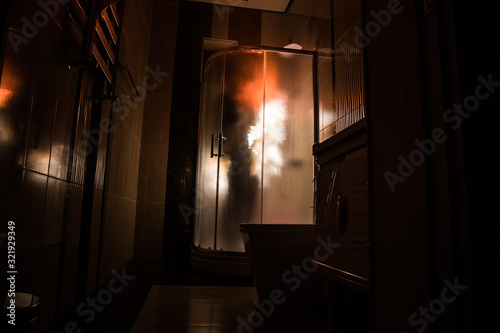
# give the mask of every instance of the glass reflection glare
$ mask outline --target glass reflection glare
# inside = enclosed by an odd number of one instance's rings
[[[248,134],[248,143],[253,155],[257,158],[253,159],[251,174],[254,175],[260,175],[262,171],[262,163],[258,163],[262,154],[262,149],[264,144],[267,151],[264,157],[264,169],[269,171],[273,175],[280,175],[283,164],[283,156],[282,152],[283,146],[286,140],[286,100],[284,99],[276,99],[265,105],[265,117],[264,114],[264,107],[261,107],[261,110],[254,125],[250,126]],[[263,184],[264,187],[269,186],[268,182]],[[262,125],[264,122],[264,132],[263,134]]]
[[[0,88],[0,108],[7,108],[8,104],[8,103],[11,99],[13,94],[11,90]]]

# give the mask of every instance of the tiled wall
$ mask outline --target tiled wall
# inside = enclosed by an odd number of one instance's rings
[[[136,257],[160,258],[162,253],[166,189],[167,181],[167,165],[168,159],[170,118],[174,77],[175,54],[177,37],[177,28],[179,1],[155,0],[152,19],[152,29],[150,45],[149,64],[151,68],[162,72],[161,82],[156,82],[147,93],[147,99],[145,104],[139,168],[139,180],[137,192],[136,220],[135,231],[135,249],[134,253]]]
[[[40,326],[44,327],[56,318],[58,306],[63,312],[69,303],[74,302],[74,282],[76,278],[76,266],[70,261],[78,255],[78,234],[80,226],[80,208],[83,189],[82,178],[67,178],[69,146],[74,118],[74,105],[76,96],[78,72],[67,68],[64,56],[75,56],[79,51],[70,47],[63,30],[64,20],[61,10],[56,19],[48,20],[27,43],[16,45],[7,41],[0,85],[2,93],[0,104],[0,232],[0,248],[2,253],[7,254],[7,221],[16,222],[16,291],[36,294],[42,301],[40,311]],[[23,16],[29,20],[40,9],[36,2],[11,1],[11,13],[8,25],[11,33],[22,34]],[[6,294],[6,260],[1,260],[1,302]],[[83,109],[79,118],[82,129],[89,127]],[[76,175],[81,168],[83,160],[71,166]]]
[[[138,198],[140,161],[145,111],[145,105],[149,102],[150,94],[145,92],[146,86],[152,83],[151,79],[145,80],[150,74],[147,68],[149,61],[149,51],[153,9],[153,0],[126,1],[124,10],[123,27],[120,45],[119,62],[130,69],[134,82],[138,88],[141,97],[133,99],[129,98],[134,92],[132,83],[125,71],[117,74],[117,81],[115,93],[119,98],[115,105],[115,110],[121,108],[125,112],[117,112],[112,116],[114,129],[110,134],[110,142],[104,194],[103,221],[100,264],[99,270],[101,282],[110,277],[112,269],[118,269],[127,263],[133,256],[136,213]]]
[[[75,306],[79,265],[82,212],[85,191],[90,190],[84,186],[86,155],[77,148],[72,164],[69,158],[72,134],[75,145],[87,140],[91,117],[93,69],[85,70],[81,100],[77,101],[78,68],[69,69],[64,59],[68,56],[78,60],[81,51],[69,41],[65,31],[67,24],[65,11],[61,9],[55,19],[49,19],[27,43],[19,44],[17,54],[14,46],[7,41],[1,79],[0,125],[0,250],[6,254],[7,244],[5,237],[7,220],[16,222],[16,268],[18,272],[16,282],[17,291],[35,294],[41,298],[39,328],[43,329],[61,315]],[[109,156],[106,160],[106,145],[108,136],[104,132],[98,151],[95,182],[92,213],[87,279],[87,293],[112,274],[111,269],[119,270],[133,255],[133,247],[143,121],[144,98],[132,100],[121,96],[131,94],[131,83],[125,72],[118,73],[116,94],[129,109],[127,116],[122,119],[113,114],[113,129],[110,134]],[[119,62],[130,68],[136,84],[140,85],[148,72],[152,0],[125,2]],[[37,2],[10,1],[12,7],[8,25],[11,33],[22,34],[23,17],[30,19],[36,13],[42,11]],[[6,261],[1,261],[1,305],[6,291],[5,267]],[[102,120],[111,117],[111,105],[107,101],[102,108]],[[103,177],[107,161],[106,184]],[[80,107],[75,111],[76,101]]]
[[[324,49],[324,51],[331,50],[331,21],[330,23],[331,11],[330,0],[318,0],[314,1],[304,0],[293,0],[287,13],[267,12],[262,12],[262,16],[261,45],[277,47],[283,47],[291,43],[296,43],[301,45],[304,50],[313,50]]]
[[[170,118],[170,132],[165,210],[164,241],[164,255],[189,256],[190,251],[192,223],[186,222],[179,210],[179,204],[183,202],[192,207],[193,189],[195,185],[197,136],[200,84],[200,75],[203,37],[210,37],[212,26],[213,6],[208,4],[186,1],[180,3],[178,21],[171,117]]]

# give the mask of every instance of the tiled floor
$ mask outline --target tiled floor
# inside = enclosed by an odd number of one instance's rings
[[[269,316],[251,313],[257,310],[254,304],[258,299],[252,279],[212,275],[193,271],[186,260],[171,259],[155,260],[134,259],[125,266],[126,273],[136,277],[121,293],[114,295],[113,300],[100,312],[96,312],[96,317],[88,324],[74,309],[58,319],[56,323],[42,332],[45,333],[66,332],[67,323],[75,321],[82,333],[139,333],[143,332],[152,333],[158,332],[167,333],[239,333],[294,332],[321,333],[326,332],[326,316],[323,309],[276,308]],[[250,325],[246,325],[250,320]]]
[[[269,301],[260,311],[255,304],[259,304],[255,287],[235,286],[187,286],[153,285],[130,333],[162,332],[177,333],[240,333],[263,332],[319,332],[326,332],[326,319],[312,309],[283,308],[273,307]]]

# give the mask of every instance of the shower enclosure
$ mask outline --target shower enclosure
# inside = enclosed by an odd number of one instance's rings
[[[244,252],[240,231],[240,223],[313,224],[313,183],[314,171],[312,151],[314,134],[313,54],[280,49],[236,48],[216,53],[209,58],[204,68],[200,115],[196,197],[197,211],[194,231],[193,266],[212,266],[215,257],[241,256]]]

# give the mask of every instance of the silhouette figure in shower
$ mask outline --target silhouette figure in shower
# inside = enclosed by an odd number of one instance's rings
[[[223,125],[223,134],[226,139],[223,143],[224,149],[224,155],[220,160],[221,165],[219,183],[219,195],[217,228],[218,232],[217,241],[217,248],[230,251],[244,251],[240,233],[240,223],[260,223],[260,175],[252,175],[252,165],[259,162],[249,147],[248,134],[258,115],[251,105],[245,105],[239,97],[243,86],[250,80],[244,76],[234,75],[229,78],[227,74],[224,96]]]

